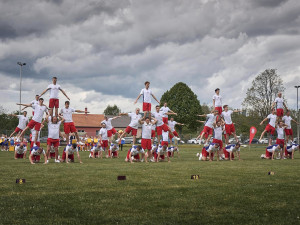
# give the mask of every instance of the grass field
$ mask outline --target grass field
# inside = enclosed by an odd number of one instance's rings
[[[88,152],[81,152],[83,164],[76,163],[70,164],[55,164],[52,160],[48,165],[39,164],[31,165],[28,160],[13,160],[13,152],[0,152],[0,224],[7,224],[173,224],[300,224],[300,153],[296,153],[295,160],[262,160],[258,157],[264,152],[263,147],[244,148],[241,152],[242,161],[237,160],[233,162],[223,161],[205,162],[197,160],[196,155],[199,150],[199,145],[185,145],[180,148],[181,157],[171,159],[171,163],[136,163],[132,164],[123,162],[127,151],[121,151],[119,159],[88,159]],[[26,184],[15,184],[16,178],[26,178]],[[127,181],[117,181],[117,175],[127,175]],[[190,180],[193,174],[200,174],[200,180]],[[268,171],[275,171],[275,176],[269,176]]]

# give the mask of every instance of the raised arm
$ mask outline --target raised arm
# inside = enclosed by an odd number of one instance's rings
[[[271,106],[271,108],[272,110],[275,106],[276,102],[273,102]]]
[[[51,89],[49,88],[45,89],[40,95],[39,98],[43,95],[49,90]]]
[[[153,116],[151,119],[151,122],[153,125],[157,123],[157,118],[156,120]]]
[[[59,88],[59,89],[65,96],[69,101],[70,99],[67,95],[63,89]]]

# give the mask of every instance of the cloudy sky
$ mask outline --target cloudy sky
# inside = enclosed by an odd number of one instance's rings
[[[288,107],[296,108],[296,93],[295,84],[300,85],[300,0],[190,0],[186,1],[178,0],[105,0],[101,1],[91,0],[80,1],[70,0],[0,0],[0,77],[1,105],[9,111],[17,110],[15,103],[19,101],[19,61],[28,63],[23,69],[22,102],[30,102],[36,93],[41,93],[51,81],[53,75],[58,76],[60,84],[70,97],[72,106],[82,110],[86,105],[91,113],[102,113],[108,104],[116,104],[124,111],[132,111],[135,107],[133,103],[143,86],[144,81],[150,80],[152,89],[157,98],[179,81],[186,82],[197,95],[200,102],[212,104],[212,96],[216,87],[220,88],[225,103],[240,109],[247,89],[255,76],[267,68],[276,68],[283,79],[286,90],[284,95],[288,102]],[[61,93],[61,102],[66,98]],[[48,105],[48,94],[45,95]]]

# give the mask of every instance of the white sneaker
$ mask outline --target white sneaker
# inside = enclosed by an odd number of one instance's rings
[[[261,157],[261,159],[264,159],[265,158],[265,154],[262,154]]]
[[[60,155],[58,155],[58,159],[60,159]]]
[[[199,157],[200,153],[198,153],[197,152],[196,157]]]
[[[199,158],[200,162],[202,159],[202,153],[200,153]]]
[[[55,163],[60,163],[60,160],[56,160],[55,158]]]
[[[33,147],[36,147],[38,145],[34,144]]]
[[[47,163],[49,163],[49,160],[47,160]]]
[[[91,154],[89,154],[89,158],[92,158]]]

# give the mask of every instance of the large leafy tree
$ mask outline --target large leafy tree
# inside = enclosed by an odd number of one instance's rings
[[[120,111],[121,112],[120,108],[116,105],[110,106],[109,104],[105,110],[104,109],[104,114],[107,115],[111,115],[115,116],[119,115]]]
[[[255,114],[261,117],[265,117],[270,114],[271,106],[276,97],[279,92],[283,92],[285,89],[283,86],[283,82],[280,76],[276,73],[276,69],[267,69],[255,77],[255,78],[252,82],[252,86],[247,89],[246,97],[243,102],[243,106],[249,110],[250,114]]]
[[[200,124],[195,121],[200,118],[196,116],[198,115],[196,114],[202,114],[202,109],[199,101],[196,94],[184,83],[182,82],[178,82],[180,83],[175,84],[171,89],[165,92],[162,96],[160,101],[162,106],[165,102],[167,102],[170,109],[178,114],[179,115],[173,117],[178,122],[186,124],[188,129],[192,131],[196,131],[199,125]],[[178,128],[181,129],[181,127]]]

